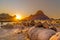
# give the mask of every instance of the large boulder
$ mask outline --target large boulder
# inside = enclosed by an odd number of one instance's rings
[[[49,40],[60,40],[60,32],[57,32],[56,34],[52,36]]]
[[[56,33],[55,31],[50,29],[38,28],[33,27],[28,30],[28,34],[31,40],[49,40],[49,39],[52,35]]]

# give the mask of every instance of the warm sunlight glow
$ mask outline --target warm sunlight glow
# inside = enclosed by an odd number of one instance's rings
[[[21,15],[16,15],[16,19],[21,20],[22,19]]]

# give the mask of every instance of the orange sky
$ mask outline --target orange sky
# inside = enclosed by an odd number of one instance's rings
[[[8,13],[14,15],[12,14],[17,14],[21,15],[25,17],[35,13],[37,10],[41,10],[48,16],[52,18],[60,18],[60,0],[0,0],[0,13]]]

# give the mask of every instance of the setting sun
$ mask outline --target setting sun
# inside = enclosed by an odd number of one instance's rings
[[[22,19],[21,15],[16,15],[16,19],[21,20]]]

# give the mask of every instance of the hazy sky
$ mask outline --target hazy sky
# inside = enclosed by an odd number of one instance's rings
[[[4,13],[15,14],[19,14],[23,16],[27,16],[31,14],[33,14],[38,10],[42,10],[47,16],[55,18],[60,18],[60,0],[0,0],[0,13]]]

